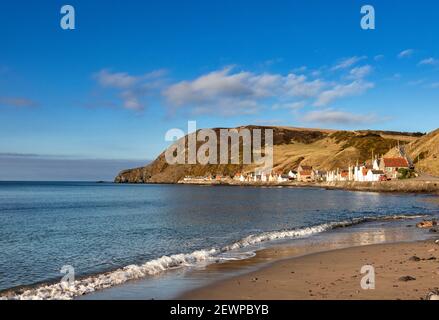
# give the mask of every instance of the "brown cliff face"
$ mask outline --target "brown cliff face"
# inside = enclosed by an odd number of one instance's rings
[[[378,131],[340,131],[317,129],[308,129],[284,127],[263,127],[249,126],[236,128],[238,131],[245,128],[250,129],[273,129],[274,157],[274,171],[281,171],[285,172],[296,169],[300,163],[310,165],[316,169],[329,170],[346,167],[350,164],[353,165],[356,161],[363,162],[371,158],[373,154],[385,154],[399,143],[415,143],[422,134]],[[120,183],[176,183],[186,176],[202,176],[213,175],[232,176],[238,172],[253,172],[255,165],[236,164],[220,165],[205,165],[195,164],[169,165],[166,161],[164,151],[156,160],[144,167],[124,170],[115,178],[115,182]],[[214,129],[218,137],[220,129]],[[198,148],[204,143],[198,143]]]

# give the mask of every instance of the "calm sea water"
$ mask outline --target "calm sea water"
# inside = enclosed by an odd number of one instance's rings
[[[62,183],[0,182],[0,290],[59,279],[61,266],[73,265],[77,275],[97,274],[133,264],[141,264],[168,255],[193,252],[200,249],[219,248],[235,243],[248,236],[261,234],[265,232],[295,229],[368,216],[376,216],[424,214],[437,214],[437,206],[424,201],[427,196],[384,194],[338,191],[331,191],[320,189],[213,187],[169,185],[126,185],[83,183]]]

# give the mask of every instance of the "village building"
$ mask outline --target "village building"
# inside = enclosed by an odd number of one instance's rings
[[[297,178],[297,172],[295,171],[290,170],[288,174],[288,179],[291,180],[296,180]]]
[[[370,170],[371,169],[364,165],[360,166],[358,165],[354,167],[353,180],[353,181],[362,182],[367,182],[368,180],[368,173]]]
[[[380,161],[379,166],[379,170],[382,170],[388,178],[393,179],[394,179],[398,178],[399,170],[402,169],[410,169],[410,165],[407,159],[402,157],[398,157],[394,158],[384,158]]]
[[[327,172],[326,177],[326,181],[330,182],[341,181],[349,181],[353,180],[353,176],[352,169],[350,166],[348,169],[339,169]]]
[[[368,175],[369,175],[369,179],[374,182],[379,181],[385,181],[387,180],[387,176],[385,175],[384,171],[380,170],[376,170],[372,169],[373,170],[369,170]]]
[[[271,172],[268,177],[268,181],[271,182],[275,182],[276,180],[276,175],[273,175]]]
[[[338,181],[349,181],[350,175],[350,171],[349,169],[345,169],[340,171],[340,180]]]
[[[313,168],[312,166],[300,165],[298,168],[297,177],[297,181],[302,182],[311,182],[315,180]]]
[[[322,170],[315,170],[314,173],[314,180],[317,181],[321,181],[319,182],[326,181],[327,177],[327,172]]]
[[[236,181],[243,182],[247,181],[246,180],[246,177],[241,173],[236,173],[233,179]]]

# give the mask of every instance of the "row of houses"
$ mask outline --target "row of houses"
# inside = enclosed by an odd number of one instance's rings
[[[239,173],[235,174],[234,178],[232,178],[236,181],[243,182],[262,182],[281,183],[290,181],[296,179],[296,173],[292,171],[291,170],[288,174],[284,174],[280,172],[276,173],[270,172],[271,173],[260,172],[247,174]]]
[[[307,182],[320,182],[351,181],[366,182],[385,181],[399,178],[398,177],[400,169],[413,169],[413,167],[408,159],[404,157],[385,158],[381,157],[365,163],[361,165],[357,163],[355,166],[349,166],[348,168],[338,169],[330,171],[316,170],[311,166],[305,165],[299,165],[296,171],[291,170],[287,173],[281,172],[264,172],[244,173],[238,172],[233,177],[218,175],[215,176],[211,175],[204,177],[185,177],[183,181],[190,182],[229,181],[233,180],[237,182],[248,183],[282,183],[290,181]]]
[[[327,173],[326,181],[332,182],[333,181],[347,181],[370,182],[384,181],[397,179],[399,175],[400,169],[405,169],[409,170],[414,168],[406,157],[384,158],[376,158],[370,163],[365,163],[361,165],[350,166],[346,169],[339,169],[331,171]]]
[[[364,182],[385,181],[395,179],[397,179],[399,175],[400,169],[408,169],[406,170],[414,169],[410,161],[405,157],[398,157],[388,158],[382,157],[380,158],[376,158],[371,162],[360,165],[350,166],[346,168],[329,171],[318,170],[314,170],[312,166],[302,165],[299,166],[297,172],[297,181],[302,182],[307,182],[326,181],[330,182],[337,181],[353,181]]]

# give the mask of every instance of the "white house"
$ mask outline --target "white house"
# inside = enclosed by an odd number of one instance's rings
[[[290,179],[294,180],[297,179],[297,174],[290,170],[288,174],[289,179]]]
[[[289,180],[289,176],[280,174],[277,177],[277,182],[281,183],[283,182],[287,182]]]
[[[276,180],[276,178],[271,172],[268,177],[268,181],[271,182],[275,182]]]
[[[351,181],[352,177],[351,168],[341,170],[339,169],[327,172],[326,175],[326,181],[330,182],[339,181]]]

